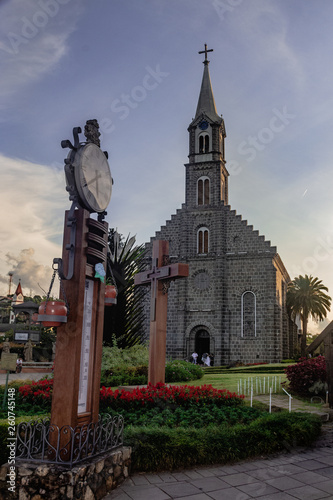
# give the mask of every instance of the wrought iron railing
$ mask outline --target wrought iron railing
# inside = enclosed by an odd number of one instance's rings
[[[92,423],[75,427],[67,425],[61,427],[51,424],[49,418],[34,420],[27,422],[22,422],[17,426],[16,455],[16,461],[29,461],[61,464],[67,466],[80,463],[97,456],[110,451],[123,445],[123,438],[124,420],[121,415],[113,416],[107,415],[99,416],[98,423]]]

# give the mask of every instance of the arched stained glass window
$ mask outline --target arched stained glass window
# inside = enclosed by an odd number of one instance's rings
[[[241,303],[241,336],[246,338],[255,337],[256,335],[256,298],[255,294],[251,291],[247,291],[242,294]]]

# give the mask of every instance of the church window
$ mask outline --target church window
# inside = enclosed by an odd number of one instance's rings
[[[199,136],[199,153],[203,153],[204,151],[204,138],[201,134],[201,136]]]
[[[223,177],[221,177],[221,200],[224,201],[225,199],[225,182]]]
[[[209,151],[209,137],[207,134],[205,137],[205,153],[208,153]]]
[[[210,182],[208,177],[202,177],[198,179],[197,190],[197,201],[199,206],[202,205],[208,205],[210,201]]]
[[[205,227],[203,227],[198,230],[197,239],[197,246],[198,254],[207,254],[209,251],[209,230]]]
[[[254,337],[256,336],[256,297],[254,293],[250,291],[247,291],[242,294],[241,303],[241,336],[245,338]]]
[[[201,134],[199,137],[199,153],[201,154],[210,152],[209,151],[209,135],[207,134]]]

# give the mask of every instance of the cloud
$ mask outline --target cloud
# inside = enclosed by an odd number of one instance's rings
[[[13,270],[11,264],[16,262],[17,267],[19,261],[30,262],[30,267],[35,270],[37,278],[41,279],[36,267],[37,264],[42,266],[51,265],[54,257],[61,257],[61,251],[64,211],[71,206],[64,185],[64,174],[60,169],[48,167],[20,160],[8,158],[0,154],[1,196],[2,217],[0,219],[0,235],[2,244],[0,250],[0,274],[5,277],[8,272]],[[22,282],[22,286],[31,286],[35,281],[34,289],[37,294],[36,277],[32,276],[27,285]],[[20,265],[17,269],[23,272],[26,280],[27,278],[26,267]],[[7,286],[2,286],[0,281],[0,293],[7,293]],[[32,255],[36,262],[32,267]],[[15,255],[20,255],[19,260],[15,260]],[[22,255],[21,250],[29,248],[29,251],[24,250]]]
[[[14,286],[17,284],[20,279],[24,295],[43,295],[47,293],[51,280],[52,274],[52,270],[50,266],[42,265],[35,260],[35,250],[31,248],[21,250],[19,254],[7,253],[6,256],[6,260],[9,272],[13,273],[13,280]],[[54,288],[52,291],[53,296],[58,294],[58,283],[54,283]],[[8,284],[8,276],[0,276],[0,282]],[[16,290],[12,289],[12,293]]]
[[[7,97],[18,91],[22,86],[38,80],[45,74],[51,71],[67,53],[69,36],[76,28],[76,21],[81,11],[81,6],[77,0],[41,0],[37,2],[33,0],[15,0],[1,6],[0,31],[3,35],[0,40],[0,62],[2,67],[1,74],[1,97]]]

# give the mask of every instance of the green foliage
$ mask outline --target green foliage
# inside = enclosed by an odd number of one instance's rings
[[[303,276],[299,275],[293,281],[289,283],[287,293],[287,307],[291,315],[294,317],[299,314],[302,321],[302,330],[301,355],[305,356],[306,350],[307,332],[307,328],[309,316],[311,316],[316,320],[322,321],[326,317],[331,305],[331,297],[326,294],[328,287],[324,286],[321,280],[307,275]]]
[[[113,347],[103,346],[101,381],[102,385],[115,387],[119,385],[139,385],[146,384],[148,379],[148,369],[149,351],[147,346],[138,344],[124,349],[118,347],[116,339],[113,337]],[[202,378],[204,373],[201,367],[181,360],[170,361],[166,365],[166,382],[185,382]]]
[[[1,418],[0,421],[0,465],[7,463],[9,454],[8,447],[7,448],[8,442],[8,422],[7,418]],[[15,421],[16,425],[22,422],[27,422],[34,419],[34,416],[23,416],[17,417]],[[36,416],[36,418],[40,418],[40,415]]]
[[[199,428],[221,425],[231,426],[240,423],[249,423],[262,415],[262,411],[246,406],[219,407],[215,405],[200,405],[194,404],[186,408],[179,406],[172,405],[165,408],[158,405],[153,408],[144,408],[138,411],[122,409],[119,413],[111,409],[107,412],[113,415],[122,414],[127,425],[150,427],[156,427],[165,426],[169,428],[180,427],[190,427]]]
[[[102,371],[101,378],[101,385],[110,386],[116,387],[122,385],[142,385],[147,384],[148,376],[148,365],[140,365],[138,366],[133,366],[115,367],[112,372],[108,371]]]
[[[102,363],[102,371],[112,371],[118,368],[131,367],[139,365],[148,365],[149,355],[149,351],[147,345],[136,344],[132,346],[125,349],[118,347],[115,337],[113,337],[113,344],[111,347],[107,346],[103,346]]]
[[[14,330],[12,328],[7,331],[3,333],[3,337],[5,340],[7,337],[10,342],[14,340]]]
[[[218,426],[206,428],[180,427],[176,428],[160,427],[125,427],[125,445],[131,446],[133,450],[132,459],[132,469],[139,471],[151,471],[170,470],[201,465],[231,462],[262,454],[275,452],[287,448],[288,450],[294,446],[305,446],[310,444],[319,436],[321,427],[320,419],[313,415],[282,412],[284,413],[266,415],[251,422],[247,425],[241,424],[232,427]]]
[[[165,379],[167,383],[188,381],[200,379],[203,377],[204,373],[203,369],[199,366],[185,361],[179,360],[175,360],[167,363],[165,371]]]
[[[144,245],[135,246],[135,237],[128,236],[123,243],[122,238],[115,230],[111,229],[108,236],[110,252],[108,255],[107,278],[114,282],[118,291],[117,300],[117,306],[105,307],[104,328],[104,341],[110,345],[112,342],[112,335],[116,335],[119,347],[126,347],[134,345],[143,341],[145,337],[144,326],[144,305],[143,301],[145,290],[141,287],[134,287],[134,277],[136,273],[141,271],[145,268],[144,255]]]

